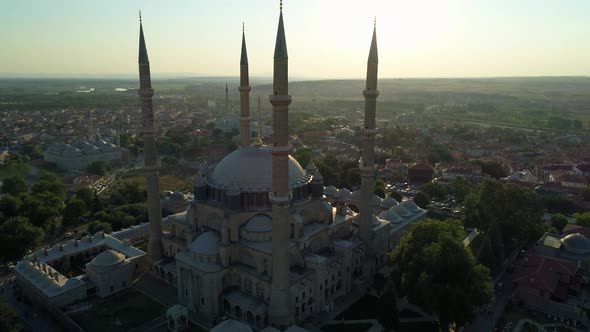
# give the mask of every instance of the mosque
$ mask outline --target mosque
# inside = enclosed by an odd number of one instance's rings
[[[244,31],[242,37],[240,68],[240,147],[222,159],[212,171],[203,170],[195,176],[193,197],[186,205],[186,210],[168,217],[162,222],[157,151],[149,60],[141,20],[139,44],[140,97],[143,121],[141,133],[144,139],[144,173],[147,180],[149,223],[145,228],[149,239],[146,265],[153,275],[176,288],[178,304],[212,323],[227,318],[241,321],[256,330],[283,329],[310,319],[333,309],[336,302],[354,289],[364,289],[386,262],[387,255],[411,224],[425,218],[427,212],[410,201],[398,202],[391,197],[383,200],[373,194],[375,169],[374,154],[378,59],[376,32],[374,28],[369,54],[366,80],[362,156],[359,165],[361,172],[361,190],[351,192],[345,188],[325,187],[321,173],[312,162],[304,168],[289,154],[288,115],[291,98],[288,91],[288,52],[281,4],[274,54],[273,94],[269,96],[273,114],[272,141],[264,146],[260,140],[251,141],[250,92],[247,51]],[[123,250],[102,258],[119,262],[128,258]]]

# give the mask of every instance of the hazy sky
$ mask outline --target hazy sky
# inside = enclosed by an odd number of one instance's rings
[[[364,76],[374,15],[377,19],[380,68],[379,77],[541,76],[546,75],[590,75],[589,0],[285,0],[284,15],[291,75],[303,78],[359,78]],[[278,0],[181,0],[167,1],[107,0],[91,1],[69,0],[0,0],[0,73],[73,75],[84,74],[133,74],[137,73],[138,9],[142,10],[147,44],[153,73],[188,73],[211,76],[237,76],[239,67],[241,24],[245,21],[251,76],[269,76],[272,72],[272,59],[279,9]]]

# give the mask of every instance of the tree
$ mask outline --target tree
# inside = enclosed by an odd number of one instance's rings
[[[177,160],[175,157],[166,155],[168,156],[164,156],[161,161],[162,161],[162,163],[170,165],[176,165],[178,161]]]
[[[23,176],[15,176],[6,179],[3,181],[1,191],[6,194],[15,195],[17,195],[21,193],[27,192],[28,188],[28,187]]]
[[[60,197],[65,197],[65,186],[63,182],[54,174],[50,172],[44,171],[41,174],[39,182],[33,186],[32,191],[34,193],[50,192]]]
[[[43,229],[32,225],[27,218],[19,216],[9,218],[0,225],[0,254],[2,258],[11,261],[16,261],[20,259],[30,250],[35,248],[40,245],[42,240],[45,235]]]
[[[77,191],[75,197],[85,203],[87,207],[91,207],[93,202],[94,196],[94,192],[91,188],[86,187]]]
[[[445,187],[438,183],[432,182],[430,182],[423,185],[422,184],[421,191],[423,192],[431,198],[437,200],[441,200],[445,198],[447,194]]]
[[[293,156],[298,162],[301,166],[305,168],[308,165],[312,158],[311,149],[298,149],[293,155]]]
[[[13,308],[7,304],[3,297],[0,297],[0,331],[11,332],[17,332],[24,331],[24,329],[20,322],[18,316]]]
[[[404,235],[391,254],[391,259],[395,266],[395,270],[401,272],[399,289],[404,291],[409,301],[437,314],[442,330],[448,330],[449,324],[454,323],[462,325],[471,318],[476,307],[489,303],[493,297],[493,290],[489,270],[484,266],[477,263],[471,252],[461,243],[465,235],[460,222],[452,220],[443,221],[435,220],[426,220],[414,225],[410,231]]]
[[[395,191],[391,191],[390,193],[390,197],[394,198],[395,199],[397,200],[395,201],[401,202],[403,199],[403,197],[399,192]]]
[[[377,318],[386,331],[396,331],[398,327],[399,323],[399,315],[397,301],[397,294],[393,283],[390,279],[387,283],[383,292],[378,299],[376,309]]]
[[[588,188],[585,188],[582,195],[583,195],[584,202],[585,201],[590,202],[590,187],[586,187]]]
[[[516,242],[535,240],[539,238],[545,230],[540,218],[542,213],[537,202],[535,194],[532,190],[515,185],[494,180],[486,180],[475,188],[474,192],[467,196],[464,202],[464,223],[466,228],[476,228],[483,232],[492,242],[492,247],[495,257],[493,261],[484,262],[491,270],[498,270],[505,260],[506,253],[504,248],[513,248]]]
[[[465,198],[473,189],[472,183],[468,180],[462,177],[455,177],[450,181],[449,186],[450,191],[454,195],[458,202],[463,202]]]
[[[590,211],[580,214],[581,213],[576,213],[572,216],[574,217],[576,221],[576,225],[582,226],[585,227],[590,227]]]
[[[345,176],[347,184],[351,187],[350,188],[359,186],[361,181],[361,173],[359,168],[357,167],[352,167],[354,168],[350,168],[346,173],[346,176]]]
[[[86,170],[90,173],[97,175],[102,176],[106,175],[108,170],[108,166],[105,161],[96,161],[87,166]]]
[[[90,234],[94,234],[99,231],[103,231],[105,233],[110,233],[112,230],[111,224],[107,222],[103,222],[99,220],[96,220],[89,224],[87,228],[87,232]]]
[[[31,160],[39,159],[43,158],[43,152],[40,146],[33,144],[25,144],[24,146],[23,144],[22,152],[23,154],[28,156]]]
[[[82,200],[74,198],[75,199],[70,200],[66,206],[63,213],[63,221],[64,227],[69,227],[75,225],[79,222],[80,217],[87,213],[88,209],[86,205]]]
[[[551,217],[551,226],[555,228],[559,233],[561,233],[564,227],[568,224],[568,220],[567,219],[564,215],[557,213],[558,214],[553,214]]]
[[[477,162],[481,165],[483,174],[487,174],[496,179],[504,178],[504,177],[508,176],[508,174],[505,168],[499,163],[495,161],[480,161],[482,162]]]
[[[22,203],[21,200],[17,197],[13,196],[9,194],[8,194],[0,198],[0,210],[5,218],[13,217],[18,215]]]
[[[413,199],[414,203],[420,207],[421,208],[425,209],[429,206],[430,202],[430,200],[427,195],[423,192],[420,191],[415,195]]]

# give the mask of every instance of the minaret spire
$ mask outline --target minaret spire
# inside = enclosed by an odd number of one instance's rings
[[[280,13],[274,55],[273,94],[269,97],[273,112],[273,142],[270,148],[272,156],[272,187],[269,197],[272,207],[272,280],[269,313],[271,324],[280,328],[284,328],[292,324],[292,317],[289,274],[289,228],[290,207],[292,196],[289,185],[289,156],[290,148],[288,136],[288,107],[291,102],[291,97],[288,93],[288,60],[281,1],[280,6]]]
[[[151,85],[151,78],[149,61],[142,25],[141,12],[140,14],[140,29],[139,52],[138,60],[139,64],[140,89],[137,91],[140,97],[143,122],[140,132],[144,140],[144,171],[146,178],[148,202],[148,211],[150,227],[150,233],[148,249],[148,254],[152,263],[162,258],[163,254],[161,217],[159,182],[159,173],[158,156],[155,139],[156,134],[155,121],[152,100],[154,92]]]
[[[225,110],[226,114],[228,113],[230,109],[229,100],[229,94],[228,85],[226,81],[225,88]]]
[[[246,146],[250,145],[251,132],[250,127],[250,97],[251,86],[249,84],[249,69],[245,37],[244,22],[242,25],[242,39],[240,63],[240,85],[238,89],[240,93],[240,128],[241,146]]]
[[[376,100],[378,95],[377,84],[378,60],[376,34],[376,21],[374,21],[374,28],[367,65],[366,89],[362,92],[365,98],[365,104],[364,123],[362,131],[363,146],[362,159],[360,166],[361,172],[361,200],[360,209],[359,236],[367,244],[367,256],[365,260],[370,265],[365,269],[366,273],[374,273],[374,268],[372,256],[372,217],[371,200],[374,190],[374,151],[376,128],[375,130]]]

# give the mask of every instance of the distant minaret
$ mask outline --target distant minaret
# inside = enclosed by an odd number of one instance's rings
[[[376,35],[376,23],[375,21],[368,62],[366,81],[366,88],[363,92],[365,99],[364,125],[362,130],[363,148],[361,165],[359,165],[361,170],[361,192],[359,234],[360,238],[366,242],[370,242],[372,238],[372,219],[371,200],[374,190],[374,150],[376,129],[375,128],[376,104],[376,99],[379,94],[377,87],[378,57]]]
[[[271,147],[272,159],[272,190],[269,194],[269,198],[272,205],[272,282],[269,312],[271,324],[277,327],[283,328],[292,324],[289,273],[289,211],[292,194],[289,187],[289,155],[290,149],[288,137],[288,106],[291,102],[291,97],[288,93],[288,59],[282,12],[282,0],[280,6],[280,13],[274,55],[273,95],[269,97],[273,110],[273,142]]]
[[[229,92],[227,83],[226,82],[225,89],[225,110],[226,114],[228,113],[230,109],[229,98]]]
[[[88,129],[87,136],[87,140],[90,142],[94,142],[96,139],[96,135],[94,127],[93,116],[92,118],[91,110],[87,110],[86,113],[87,121],[87,131]]]
[[[120,148],[121,147],[120,134],[120,126],[118,122],[116,126],[116,131],[115,136],[116,134],[115,141],[115,145]]]
[[[240,124],[241,146],[246,146],[250,145],[250,139],[251,135],[250,124],[250,95],[251,87],[249,84],[249,76],[248,61],[245,38],[244,26],[242,26],[243,29],[240,64],[240,84],[239,88],[240,96]]]
[[[141,13],[140,16],[139,63],[140,88],[138,92],[141,102],[143,125],[140,131],[144,140],[144,168],[147,184],[148,210],[150,226],[150,233],[148,249],[148,254],[152,262],[159,260],[163,255],[161,216],[159,181],[159,174],[158,157],[155,139],[156,132],[152,99],[154,92],[151,85],[150,69],[148,56],[142,26]]]

